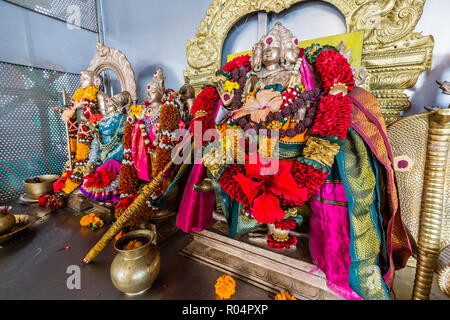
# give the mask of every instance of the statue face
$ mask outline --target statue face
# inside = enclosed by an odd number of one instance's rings
[[[82,71],[80,74],[80,86],[85,89],[89,86],[94,86],[99,87],[102,83],[102,79],[99,75],[92,71]]]
[[[147,87],[147,98],[150,103],[157,102],[161,102],[162,98],[162,96],[159,90],[155,86],[149,85]]]
[[[298,39],[296,38],[294,38],[286,44],[286,52],[285,56],[286,60],[286,64],[295,64],[298,58],[298,57],[300,50],[298,46]]]
[[[274,65],[279,64],[281,55],[281,41],[273,36],[269,34],[266,38],[263,43],[262,54],[262,63],[267,67]]]

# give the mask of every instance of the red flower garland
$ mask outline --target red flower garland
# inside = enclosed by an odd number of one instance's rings
[[[293,219],[289,219],[287,220],[282,220],[275,222],[275,228],[281,229],[284,230],[291,230],[295,229],[296,225],[296,223]]]
[[[87,180],[84,185],[87,188],[95,187],[100,188],[104,188],[110,185],[112,181],[114,181],[117,177],[117,175],[111,172],[106,168],[102,168],[104,169],[99,170],[92,174],[86,176],[85,179],[88,179]]]
[[[334,85],[338,83],[342,83],[346,85],[349,91],[353,90],[355,81],[353,75],[351,68],[346,58],[345,58],[339,53],[334,50],[324,50],[317,57],[315,66],[318,72],[320,73],[325,93],[328,93],[329,89]]]
[[[245,168],[241,165],[240,165],[234,163],[227,166],[218,180],[219,184],[225,192],[231,196],[231,198],[243,204],[247,207],[250,207],[246,196],[239,184],[233,178],[238,174],[245,174]]]
[[[309,165],[302,163],[298,161],[294,161],[292,167],[292,174],[294,178],[298,185],[307,189],[308,193],[307,195],[308,199],[322,186],[325,181],[326,177],[328,176],[328,172],[324,172],[320,169],[317,169]]]
[[[206,130],[214,127],[214,123],[211,118],[212,114],[214,111],[217,102],[219,98],[219,94],[214,86],[206,86],[203,90],[197,97],[194,102],[191,109],[191,113],[195,118],[190,122],[190,126],[193,130],[196,122],[201,121],[202,125],[202,135]],[[195,115],[199,111],[204,113],[204,115]]]
[[[241,55],[243,56],[239,56],[233,59],[224,65],[221,69],[223,71],[230,72],[230,73],[235,69],[237,69],[242,66],[246,67],[250,66],[250,56],[248,55]]]
[[[349,127],[352,103],[348,95],[344,95],[340,93],[336,95],[328,95],[322,98],[317,111],[314,124],[311,130],[312,134],[328,137],[335,135],[340,139],[345,139]]]
[[[295,236],[291,235],[289,235],[289,239],[283,242],[280,242],[276,240],[271,236],[273,235],[268,235],[267,238],[267,243],[270,248],[273,248],[279,250],[287,249],[291,247],[291,246],[295,246],[297,243],[297,239]]]

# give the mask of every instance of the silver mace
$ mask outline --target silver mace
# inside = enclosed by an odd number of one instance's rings
[[[71,172],[72,168],[72,161],[71,150],[69,132],[69,126],[68,122],[65,122],[66,135],[67,147],[68,156],[69,162],[69,169]],[[62,89],[63,105],[67,106],[67,94],[65,88]]]

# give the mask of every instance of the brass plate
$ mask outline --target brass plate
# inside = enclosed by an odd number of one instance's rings
[[[0,244],[1,244],[12,239],[20,234],[24,231],[30,226],[37,220],[37,217],[31,215],[23,214],[14,214],[14,215],[16,219],[16,224],[9,233],[2,235],[0,235]]]

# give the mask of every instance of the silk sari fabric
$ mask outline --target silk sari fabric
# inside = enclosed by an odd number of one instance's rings
[[[350,97],[353,103],[351,119],[351,126],[361,137],[366,143],[384,169],[385,175],[387,194],[389,198],[386,205],[386,210],[383,211],[384,223],[384,229],[386,233],[387,258],[389,266],[384,278],[389,288],[392,288],[394,279],[394,271],[404,267],[412,253],[411,245],[404,225],[401,218],[398,195],[398,190],[395,181],[395,176],[393,166],[393,155],[387,135],[386,126],[378,102],[374,96],[362,88],[355,87],[350,93]]]
[[[147,151],[144,141],[146,137],[143,135],[139,126],[144,123],[142,120],[137,120],[135,124],[132,132],[131,139],[131,152],[134,165],[137,171],[137,177],[142,180],[147,181],[151,181],[151,161],[150,156]]]
[[[349,285],[361,298],[368,300],[383,300],[390,299],[389,289],[383,279],[379,265],[379,257],[383,241],[382,227],[380,223],[379,200],[377,190],[377,185],[380,173],[373,163],[374,159],[364,142],[354,130],[350,128],[346,141],[336,158],[340,174],[347,198],[350,226],[350,249],[351,263],[349,269]]]
[[[350,223],[349,219],[347,199],[338,168],[336,163],[335,163],[323,186],[312,196],[310,204],[311,208],[309,246],[312,259],[314,263],[325,273],[327,281],[327,285],[329,289],[338,295],[350,300],[362,300],[351,288],[349,284],[349,269],[351,261],[349,246],[350,244]]]
[[[114,148],[110,151],[108,153],[106,160],[102,161],[102,163],[105,163],[112,159],[122,162],[123,158],[123,146],[122,144],[123,128],[125,120],[125,116],[122,114],[117,114],[117,115],[106,117],[98,123],[98,129],[101,134],[102,139],[102,143],[105,145],[109,143],[114,139],[117,139],[118,142]],[[101,148],[98,152],[100,156],[102,153]],[[114,137],[117,135],[117,138]]]
[[[386,128],[376,98],[362,88],[356,88],[350,93],[353,103],[351,125],[346,143],[342,146],[330,174],[322,188],[314,195],[311,201],[310,249],[313,260],[326,275],[329,289],[348,299],[389,299],[392,292],[394,270],[402,268],[411,254],[411,248],[400,216],[397,192],[392,164],[392,154],[386,134]]]

